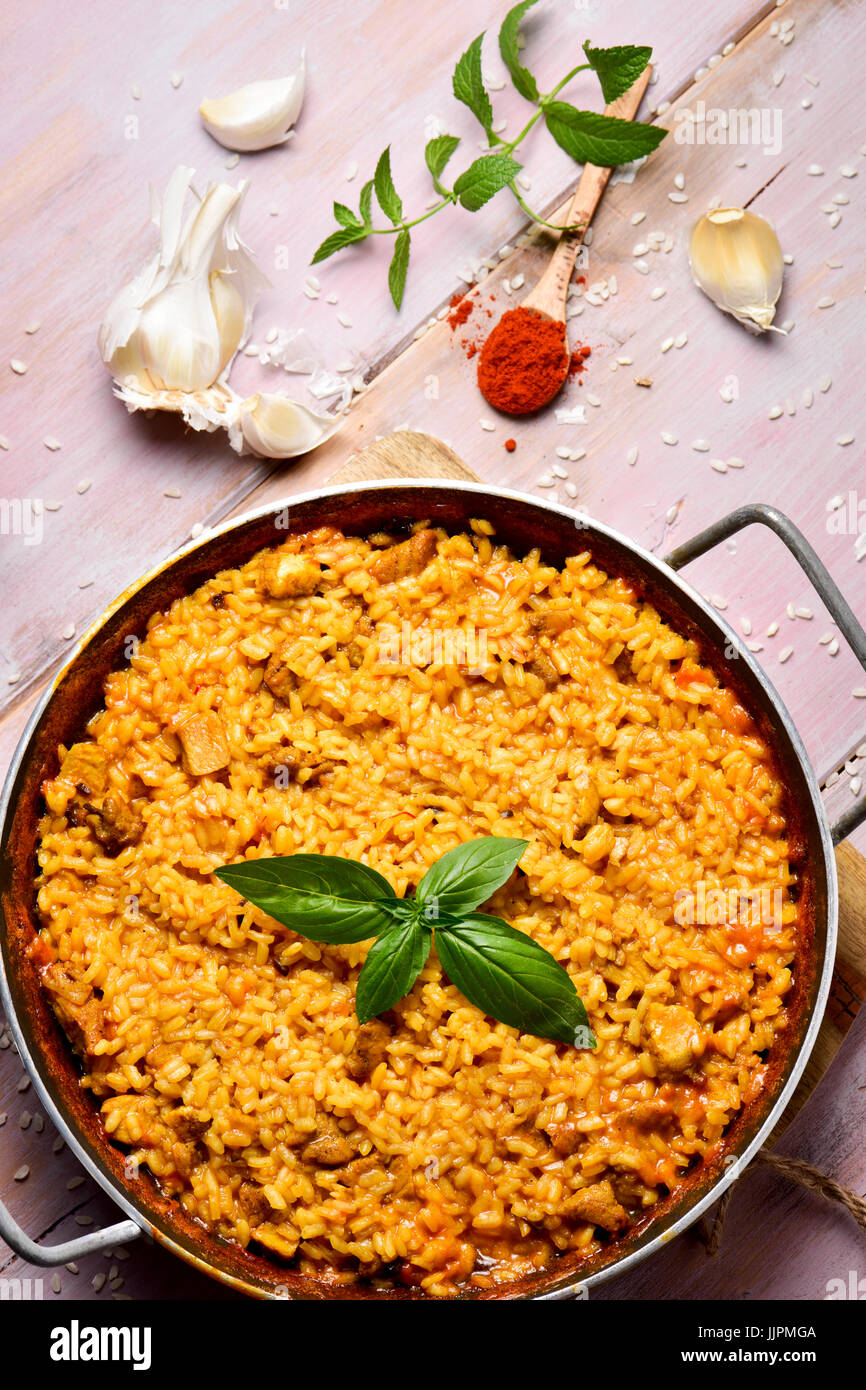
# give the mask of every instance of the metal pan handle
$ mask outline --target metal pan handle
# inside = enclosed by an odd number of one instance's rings
[[[862,666],[866,671],[866,632],[813,548],[789,518],[771,505],[753,502],[736,509],[672,551],[665,559],[670,568],[678,570],[742,529],[753,524],[762,524],[777,534],[793,555],[819,595]],[[866,820],[866,796],[853,805],[831,828],[833,844],[837,845]]]
[[[32,1264],[45,1267],[56,1266],[77,1260],[87,1255],[117,1244],[124,1244],[142,1235],[141,1229],[134,1221],[126,1220],[102,1230],[90,1232],[73,1240],[53,1246],[41,1246],[29,1238],[13,1218],[4,1204],[0,1200],[0,1237],[18,1256]]]

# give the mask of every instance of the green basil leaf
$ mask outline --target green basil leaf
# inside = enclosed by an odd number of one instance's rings
[[[348,207],[338,202],[334,202],[333,207],[333,214],[336,221],[343,227],[350,228],[361,227],[363,224],[356,214]]]
[[[388,283],[392,299],[397,310],[401,309],[410,255],[410,232],[404,229],[398,234],[388,274]]]
[[[359,225],[352,227],[343,227],[334,232],[323,241],[316,251],[310,264],[316,264],[328,258],[336,252],[354,243],[365,239],[368,233],[366,228]]]
[[[452,87],[455,98],[467,106],[482,126],[490,140],[492,137],[493,112],[488,94],[483,84],[481,58],[481,50],[484,36],[483,32],[472,43],[456,64],[452,80]]]
[[[432,945],[432,934],[415,918],[405,920],[398,920],[380,934],[368,953],[358,979],[355,1006],[359,1023],[363,1024],[392,1007],[408,993],[427,960]]]
[[[493,154],[476,159],[455,181],[454,190],[462,206],[471,211],[476,211],[498,192],[509,184],[521,170],[522,166],[509,156],[500,154]]]
[[[609,104],[627,92],[647,66],[652,54],[652,47],[630,45],[607,48],[593,48],[587,40],[583,46],[588,62],[598,75],[605,102]]]
[[[369,226],[371,222],[372,201],[372,197],[374,189],[374,181],[370,180],[363,185],[360,195],[360,215],[365,226]]]
[[[529,101],[538,101],[539,91],[535,78],[520,62],[520,52],[517,42],[520,23],[528,10],[535,4],[538,0],[523,0],[509,11],[501,27],[499,35],[499,46],[501,55],[511,76],[513,84],[519,93]]]
[[[380,900],[379,904],[392,920],[418,920],[419,914],[413,897],[405,898],[396,897],[392,899]]]
[[[445,192],[439,180],[441,175],[460,142],[459,137],[444,134],[433,138],[427,144],[425,148],[425,159],[435,187],[438,192]]]
[[[378,202],[383,212],[394,225],[398,225],[402,219],[403,213],[401,200],[396,191],[393,181],[390,162],[390,145],[383,152],[378,161],[374,176],[374,186]]]
[[[593,1048],[597,1043],[589,1027],[586,1011],[566,970],[541,946],[525,934],[494,917],[473,913],[457,926],[436,930],[436,947],[442,967],[469,1001],[497,1021],[534,1035],[578,1047]]]
[[[219,871],[221,875],[241,873],[251,879],[257,878],[264,882],[277,882],[288,888],[315,891],[339,890],[341,895],[352,900],[363,901],[382,898],[397,900],[397,895],[386,877],[368,865],[338,856],[313,853],[297,853],[290,855],[256,859],[225,867]]]
[[[486,837],[464,843],[447,852],[426,872],[416,890],[416,902],[421,904],[424,919],[435,922],[440,915],[471,912],[490,897],[510,876],[528,845],[527,840],[502,837]]]
[[[309,939],[332,944],[345,944],[367,939],[391,924],[388,904],[398,901],[392,887],[382,875],[368,866],[335,856],[299,854],[289,856],[248,861],[216,869],[217,877],[282,924]]]
[[[559,145],[579,163],[591,163],[598,166],[614,166],[640,158],[655,150],[667,133],[664,129],[650,125],[627,121],[593,112],[579,110],[563,102],[552,102],[545,109],[545,119],[550,133]]]

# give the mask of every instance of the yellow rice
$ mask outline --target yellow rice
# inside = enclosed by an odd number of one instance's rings
[[[244,1246],[251,1243],[320,1280],[401,1279],[442,1297],[525,1275],[567,1252],[595,1253],[612,1231],[574,1214],[576,1194],[605,1183],[632,1220],[646,1213],[722,1136],[739,1109],[760,1091],[773,1038],[783,1026],[797,934],[780,782],[759,734],[713,675],[695,668],[700,652],[584,552],[551,569],[534,553],[517,560],[478,522],[469,536],[438,533],[438,551],[423,571],[386,584],[370,577],[371,544],[333,531],[294,541],[325,566],[316,593],[276,600],[261,589],[261,557],[217,577],[154,618],[127,667],[112,674],[87,733],[110,757],[110,788],[132,799],[145,825],[140,840],[113,857],[69,812],[75,790],[61,777],[46,784],[38,884],[47,989],[69,1031],[87,1020],[84,1074],[108,1132],[195,1218]],[[348,1068],[358,1033],[353,989],[368,946],[322,947],[288,932],[212,876],[219,864],[304,850],[364,860],[405,894],[442,853],[469,838],[502,833],[529,840],[519,871],[486,907],[536,939],[569,970],[599,1043],[583,1052],[518,1032],[480,1014],[442,974],[435,953],[392,1020],[387,1056],[361,1081]],[[769,929],[677,920],[677,895],[701,885],[782,893],[782,918]],[[383,664],[382,647],[408,624],[415,636],[463,632],[487,642],[482,673],[437,658],[434,640],[432,663]],[[185,771],[175,726],[192,711],[217,711],[231,749],[227,775],[194,777]],[[701,1038],[686,1069],[668,1068],[652,1042],[651,1019],[683,1019],[684,1008]],[[327,1111],[358,1158],[344,1166],[323,1167],[300,1156]],[[320,752],[334,767],[318,780],[274,779],[284,749]],[[301,679],[288,701],[278,701],[262,680],[268,657],[287,646]],[[368,616],[363,665],[351,665],[345,651],[360,610]],[[541,636],[529,620],[548,610],[563,614],[564,630]],[[563,678],[543,681],[527,663],[541,649]]]

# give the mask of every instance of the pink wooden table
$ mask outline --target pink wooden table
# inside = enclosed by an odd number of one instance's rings
[[[384,237],[321,266],[319,300],[302,293],[311,252],[329,229],[332,199],[352,202],[389,139],[403,203],[420,212],[430,195],[421,150],[436,118],[475,152],[479,132],[449,94],[452,62],[481,28],[496,28],[505,7],[486,0],[446,9],[430,0],[296,0],[292,5],[202,0],[156,10],[142,0],[77,6],[8,4],[0,17],[4,64],[0,361],[0,499],[42,499],[42,543],[0,533],[3,609],[0,625],[0,761],[5,765],[36,696],[87,625],[123,586],[190,536],[241,509],[321,483],[366,439],[404,424],[442,436],[484,479],[534,492],[563,447],[586,452],[545,495],[585,509],[662,554],[735,505],[757,499],[779,504],[809,536],[859,614],[866,616],[866,565],[857,561],[857,503],[865,498],[866,403],[859,352],[863,323],[862,201],[866,184],[866,146],[854,62],[866,39],[864,8],[803,0],[718,0],[686,10],[663,0],[555,0],[530,23],[528,56],[543,82],[557,79],[583,43],[652,42],[658,75],[649,95],[670,127],[679,108],[757,109],[781,136],[767,146],[693,147],[668,138],[635,180],[611,185],[596,222],[587,279],[618,278],[619,292],[569,325],[594,350],[583,389],[601,401],[582,425],[563,426],[552,416],[486,433],[472,368],[442,323],[414,341],[471,272],[522,232],[521,213],[504,193],[477,215],[454,211],[418,231],[402,314],[386,298]],[[304,328],[331,369],[351,359],[373,384],[333,442],[289,466],[236,457],[217,436],[184,435],[173,419],[130,417],[114,399],[95,346],[96,327],[107,300],[151,250],[146,183],[161,187],[181,159],[206,179],[251,180],[241,230],[272,283],[258,307],[253,338],[262,343],[269,327]],[[865,677],[843,645],[834,657],[826,614],[780,543],[750,533],[695,566],[694,579],[740,632],[747,617],[763,663],[791,710],[837,810],[849,806],[866,729]],[[30,1232],[54,1242],[113,1218],[108,1204],[44,1127],[12,1047],[0,1051],[0,1193]],[[787,337],[752,339],[693,289],[684,251],[690,226],[715,196],[769,216],[791,256],[777,322],[791,324]],[[243,158],[234,170],[196,121],[200,98],[292,68],[306,45],[309,89],[295,138],[284,148]],[[230,1297],[155,1248],[138,1247],[129,1259],[90,1257],[78,1273],[42,1274],[47,1296]],[[866,1188],[862,1092],[846,1106],[864,1050],[859,1026],[803,1113],[827,1140],[821,1160],[859,1190]],[[534,207],[552,210],[576,182],[575,166],[538,131],[524,149]],[[828,1267],[860,1259],[844,1217],[816,1212],[812,1197],[765,1192],[820,1236]],[[690,1297],[695,1255],[683,1240],[632,1286],[641,1296]],[[807,1287],[770,1230],[765,1267],[749,1286],[773,1298],[823,1296]],[[242,357],[231,378],[239,390],[282,389],[304,396],[303,380]],[[516,130],[525,104],[498,85],[504,67],[490,40],[484,59],[496,112]],[[650,275],[635,273],[633,248],[652,229],[671,234],[673,251],[652,254]],[[718,1265],[714,1292],[741,1297],[737,1262]],[[36,1272],[0,1252],[0,1278]],[[597,104],[596,89],[577,80],[573,98]],[[499,306],[507,304],[501,271],[490,279]],[[716,472],[709,460],[735,458],[745,466]],[[681,172],[689,202],[669,201]],[[807,1127],[798,1122],[785,1144],[796,1146]],[[763,1178],[739,1199],[754,1204]]]

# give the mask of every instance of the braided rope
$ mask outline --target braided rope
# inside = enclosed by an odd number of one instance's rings
[[[866,1234],[866,1199],[840,1184],[834,1179],[804,1161],[775,1154],[767,1148],[761,1148],[746,1173],[754,1166],[762,1165],[793,1182],[845,1207],[853,1216],[861,1230]],[[721,1198],[708,1231],[704,1222],[698,1232],[705,1245],[707,1256],[716,1256],[720,1247],[728,1205],[734,1193],[736,1183],[732,1184]]]

